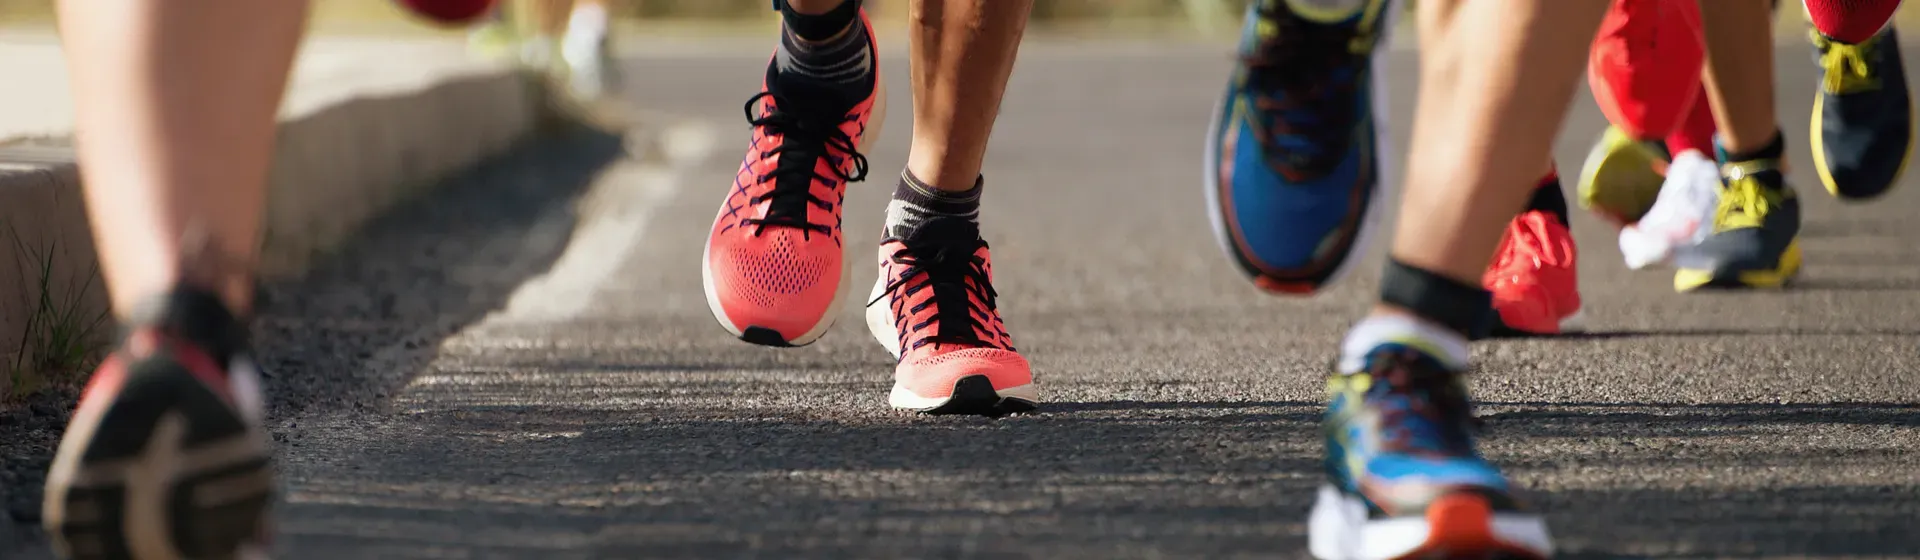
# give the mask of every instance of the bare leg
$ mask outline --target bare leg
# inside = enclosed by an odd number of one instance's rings
[[[1408,167],[1411,171],[1391,254],[1403,263],[1438,273],[1467,285],[1477,285],[1509,219],[1525,205],[1529,190],[1541,176],[1542,168],[1512,162],[1551,162],[1551,145],[1578,80],[1586,46],[1604,8],[1604,2],[1590,2],[1592,10],[1558,6],[1550,11],[1531,2],[1472,3],[1422,2],[1422,78]],[[1512,17],[1495,17],[1478,10],[1507,10]],[[1445,27],[1430,22],[1453,20]]]
[[[1704,89],[1718,126],[1723,188],[1716,210],[1711,234],[1684,258],[1676,259],[1675,289],[1684,292],[1706,287],[1733,288],[1779,288],[1797,274],[1801,262],[1797,236],[1801,220],[1798,198],[1786,181],[1785,147],[1774,112],[1776,103],[1773,67],[1772,3],[1768,0],[1701,0],[1700,5],[1707,55]]]
[[[533,11],[535,18],[534,24],[537,35],[541,37],[550,38],[558,37],[565,32],[568,21],[568,17],[573,6],[573,0],[533,0],[536,5]]]
[[[977,222],[984,187],[981,177],[982,161],[1032,5],[1032,0],[915,0],[909,10],[911,49],[910,77],[914,103],[914,127],[907,165],[888,207],[879,261],[879,282],[868,304],[868,324],[875,338],[899,357],[889,401],[893,407],[932,413],[993,415],[1031,410],[1039,401],[1029,363],[1016,352],[995,304],[990,253]]]
[[[914,103],[914,132],[907,168],[914,176],[942,190],[963,191],[971,188],[980,174],[987,144],[1033,3],[1032,0],[917,0],[911,6],[911,79]]]
[[[1700,5],[1708,54],[1704,83],[1707,99],[1712,103],[1723,149],[1731,153],[1743,153],[1762,149],[1777,138],[1779,130],[1775,116],[1774,48],[1772,34],[1773,13],[1769,0],[1701,0]]]
[[[238,314],[250,309],[253,265],[257,259],[267,177],[274,146],[277,113],[306,14],[306,2],[239,0],[65,0],[60,4],[61,29],[73,66],[72,77],[78,112],[78,147],[86,181],[85,195],[115,309],[124,318],[135,302],[186,282],[217,293]]]
[[[1327,382],[1333,397],[1326,416],[1331,477],[1319,492],[1310,525],[1310,547],[1316,557],[1358,557],[1353,547],[1363,542],[1369,554],[1383,557],[1476,556],[1523,550],[1518,556],[1551,557],[1552,543],[1542,516],[1508,500],[1506,478],[1474,452],[1471,407],[1461,376],[1467,361],[1466,336],[1484,316],[1490,299],[1480,280],[1508,222],[1524,204],[1562,122],[1605,2],[1561,0],[1450,2],[1422,1],[1421,83],[1401,215],[1379,307],[1351,331],[1343,344],[1337,373]],[[1405,447],[1355,446],[1347,442],[1383,437],[1396,433]],[[1443,522],[1433,511],[1473,511],[1468,517]],[[1384,516],[1365,514],[1368,502],[1392,504]]]
[[[76,96],[78,147],[92,225],[116,312],[130,327],[124,344],[99,367],[75,411],[47,477],[43,517],[57,552],[64,555],[151,558],[246,558],[266,525],[273,481],[259,381],[247,364],[247,325],[277,114],[306,15],[306,2],[245,0],[64,0],[59,13]]]

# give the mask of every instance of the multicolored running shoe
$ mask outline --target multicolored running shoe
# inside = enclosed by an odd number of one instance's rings
[[[1335,281],[1359,261],[1356,257],[1383,211],[1380,157],[1384,152],[1375,119],[1383,89],[1375,71],[1376,47],[1389,24],[1387,0],[1367,0],[1350,9],[1329,9],[1299,0],[1260,0],[1249,4],[1239,62],[1217,107],[1205,147],[1205,190],[1216,237],[1233,261],[1263,289],[1274,293],[1310,294]]]
[[[1368,352],[1363,371],[1335,375],[1328,381],[1332,400],[1325,417],[1327,482],[1321,487],[1308,524],[1310,553],[1323,560],[1448,559],[1538,559],[1552,556],[1551,538],[1542,517],[1515,498],[1506,477],[1475,451],[1471,407],[1459,372],[1451,371],[1413,343],[1386,343]]]

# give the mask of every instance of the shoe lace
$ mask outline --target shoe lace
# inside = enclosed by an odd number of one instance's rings
[[[761,160],[778,156],[775,168],[753,179],[759,184],[772,180],[773,188],[749,199],[749,204],[771,203],[763,218],[747,218],[744,223],[754,226],[753,234],[758,236],[769,226],[798,228],[807,237],[813,232],[831,234],[834,226],[812,223],[808,218],[809,206],[831,211],[835,203],[816,196],[812,189],[815,181],[830,182],[836,181],[853,182],[864,180],[868,171],[868,161],[865,155],[858,152],[853,139],[839,125],[854,117],[850,115],[841,119],[809,119],[781,109],[787,103],[770,92],[762,92],[749,99],[745,106],[748,122],[767,136],[780,135],[779,145],[759,151],[756,155]],[[764,98],[772,101],[764,115],[755,116],[755,109]],[[827,176],[819,172],[817,162],[822,157],[829,159]]]
[[[1247,89],[1253,93],[1253,106],[1264,126],[1254,128],[1271,166],[1297,174],[1318,175],[1330,172],[1354,134],[1355,110],[1349,105],[1367,69],[1367,55],[1372,49],[1374,34],[1303,20],[1282,2],[1263,2],[1254,9],[1262,39],[1240,57],[1247,70]]]
[[[1880,85],[1879,77],[1873,72],[1873,62],[1878,55],[1878,37],[1856,44],[1844,43],[1827,37],[1815,30],[1811,30],[1812,41],[1821,53],[1819,62],[1825,70],[1822,83],[1825,91],[1836,94],[1845,94],[1878,89]]]
[[[1533,211],[1514,219],[1507,230],[1507,242],[1503,245],[1497,261],[1497,268],[1505,269],[1515,267],[1539,268],[1545,263],[1558,263],[1567,257],[1556,253],[1548,228],[1552,227],[1547,221],[1555,219],[1541,211]]]
[[[1397,351],[1377,353],[1370,362],[1368,372],[1373,381],[1368,389],[1368,400],[1376,404],[1381,414],[1382,439],[1391,448],[1403,451],[1421,451],[1451,456],[1473,455],[1473,438],[1483,427],[1482,422],[1473,416],[1472,406],[1464,387],[1454,375],[1429,358],[1410,348]]]
[[[1724,169],[1724,183],[1715,212],[1715,232],[1746,228],[1759,227],[1775,205],[1782,201],[1784,195],[1777,189],[1767,188],[1758,173],[1774,171],[1763,162],[1727,164]]]
[[[997,294],[990,282],[987,261],[978,254],[988,245],[976,235],[966,242],[906,245],[890,254],[889,261],[905,267],[868,305],[890,295],[896,305],[911,305],[905,310],[896,310],[896,329],[914,342],[903,348],[903,352],[931,344],[949,344],[967,347],[1002,346],[981,337],[979,332],[990,329],[988,323],[997,311]],[[930,306],[936,306],[935,314],[926,320],[911,324],[904,324],[910,317]],[[915,302],[912,297],[927,290],[932,290],[931,296]],[[915,335],[933,326],[934,333],[924,336]]]

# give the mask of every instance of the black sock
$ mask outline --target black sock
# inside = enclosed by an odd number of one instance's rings
[[[1535,190],[1527,207],[1528,211],[1541,211],[1547,213],[1557,219],[1563,225],[1570,226],[1568,203],[1566,201],[1556,172],[1543,178]]]
[[[1760,149],[1739,153],[1730,153],[1723,149],[1717,150],[1722,164],[1734,162],[1741,162],[1759,160],[1777,160],[1784,156],[1784,136],[1777,131],[1770,142]]]
[[[129,327],[155,327],[191,341],[210,354],[223,369],[235,355],[248,350],[250,333],[243,319],[236,314],[212,291],[181,287],[144,300],[130,313]]]
[[[836,101],[835,105],[851,105],[866,97],[874,88],[873,53],[866,27],[859,22],[860,0],[847,0],[838,7],[823,14],[811,15],[797,13],[783,1],[780,5],[784,23],[779,48],[769,74],[769,86],[790,102]]]
[[[1726,165],[1731,163],[1752,162],[1763,162],[1756,168],[1766,171],[1762,176],[1771,176],[1758,182],[1761,186],[1772,189],[1784,189],[1785,185],[1779,172],[1780,161],[1784,156],[1784,137],[1777,129],[1772,140],[1764,146],[1755,150],[1739,153],[1730,153],[1716,143],[1716,154],[1723,169],[1727,169]],[[1746,167],[1750,172],[1756,167]]]
[[[911,245],[920,241],[946,241],[945,237],[964,235],[971,230],[974,237],[978,236],[977,221],[984,179],[977,179],[972,187],[962,192],[942,191],[921,181],[909,172],[903,171],[886,214],[884,237],[901,240]],[[937,222],[944,227],[927,227]]]

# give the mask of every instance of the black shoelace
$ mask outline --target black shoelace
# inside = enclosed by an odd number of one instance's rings
[[[761,92],[746,102],[745,111],[750,125],[764,129],[765,134],[782,136],[779,146],[759,151],[757,156],[762,159],[779,156],[776,168],[754,179],[759,182],[773,180],[774,186],[767,192],[751,198],[749,204],[771,203],[764,218],[744,220],[755,227],[753,235],[759,235],[768,226],[798,228],[806,235],[815,232],[831,234],[834,226],[811,223],[807,217],[809,206],[831,211],[838,201],[828,201],[812,194],[812,185],[815,180],[855,182],[865,179],[868,169],[868,159],[856,150],[854,140],[838,126],[853,116],[836,119],[809,119],[782,109],[787,103],[770,92]],[[771,98],[774,106],[763,116],[755,117],[755,107],[764,98]],[[831,176],[821,175],[816,168],[818,159],[828,158]],[[850,161],[851,173],[845,169]]]
[[[1261,143],[1270,163],[1315,176],[1331,172],[1337,165],[1353,135],[1356,109],[1350,105],[1369,62],[1364,56],[1354,54],[1352,46],[1359,38],[1352,29],[1321,24],[1301,19],[1282,4],[1257,7],[1257,16],[1278,26],[1277,32],[1241,56],[1248,69],[1248,87],[1259,96],[1254,103],[1268,129],[1260,131]]]
[[[988,262],[976,254],[988,245],[976,236],[966,242],[907,245],[890,255],[890,262],[907,267],[902,273],[883,288],[882,295],[892,295],[897,331],[903,335],[919,332],[929,327],[937,329],[933,334],[915,339],[912,345],[901,349],[902,354],[928,344],[951,344],[971,347],[998,346],[981,338],[979,331],[989,329],[988,318],[996,308],[997,293],[991,285],[986,268]],[[937,306],[936,314],[924,321],[907,325],[912,314],[925,310],[929,306]],[[933,290],[932,296],[903,310],[898,306],[906,306],[913,296],[927,289]],[[974,299],[984,303],[985,310],[976,310]],[[878,301],[878,296],[869,305]]]

